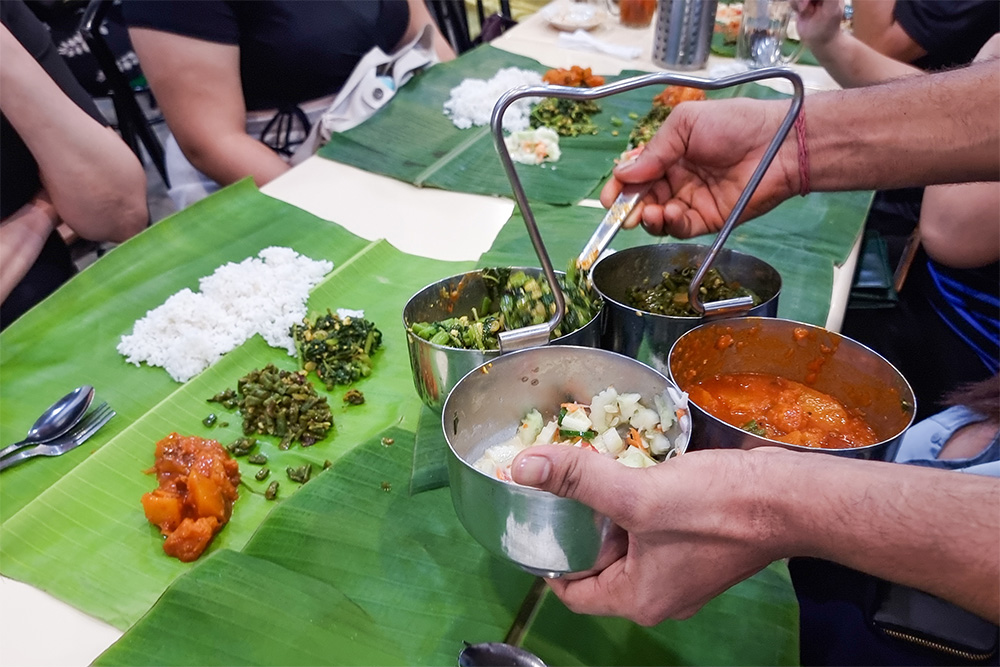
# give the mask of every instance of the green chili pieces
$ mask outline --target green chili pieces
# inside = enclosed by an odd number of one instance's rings
[[[253,464],[260,465],[266,464],[268,460],[267,456],[261,453],[260,453],[249,456],[248,462]]]
[[[286,474],[290,480],[303,484],[310,480],[312,472],[312,464],[307,463],[298,467],[292,467],[290,466],[286,468]]]
[[[263,481],[269,476],[270,472],[269,468],[263,466],[255,475],[255,479],[259,481]]]
[[[751,420],[742,426],[742,430],[746,431],[754,435],[762,437],[767,437],[767,433],[765,429],[758,424],[756,420]]]
[[[234,456],[238,457],[248,455],[256,445],[256,438],[250,437],[239,437],[226,447],[229,452]]]
[[[277,497],[279,486],[279,481],[272,481],[268,486],[266,490],[264,495],[266,500],[273,500]]]

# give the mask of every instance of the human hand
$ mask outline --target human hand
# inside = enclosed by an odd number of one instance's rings
[[[720,593],[781,557],[759,512],[737,481],[754,479],[755,455],[737,450],[714,450],[693,452],[649,468],[635,470],[591,451],[565,446],[540,446],[527,449],[515,459],[512,470],[515,481],[580,501],[603,514],[627,532],[627,553],[598,573],[575,580],[553,579],[548,583],[557,596],[575,613],[622,616],[643,625],[653,625],[667,618],[687,618]]]
[[[792,0],[791,5],[796,13],[796,27],[803,44],[812,50],[823,50],[841,33],[841,22],[843,18],[844,6],[843,0]]]
[[[677,106],[638,157],[617,166],[601,192],[601,202],[609,208],[625,184],[652,182],[652,187],[642,201],[641,218],[644,228],[651,234],[686,238],[717,231],[721,228],[760,161],[788,109],[787,102],[738,99],[690,102]],[[795,138],[791,135],[779,150],[743,213],[740,222],[758,216],[799,191],[799,178]],[[640,216],[633,215],[630,227],[636,225]]]

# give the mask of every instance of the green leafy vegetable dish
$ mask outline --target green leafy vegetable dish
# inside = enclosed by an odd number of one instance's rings
[[[302,324],[292,326],[292,333],[302,368],[308,372],[315,372],[329,390],[336,385],[347,385],[370,375],[372,371],[372,356],[381,346],[382,334],[373,323],[361,317],[340,316],[328,310],[326,314],[313,319],[305,318]]]
[[[480,308],[469,314],[433,322],[417,322],[410,326],[415,335],[434,344],[462,349],[499,350],[498,333],[548,321],[555,311],[555,298],[546,280],[542,277],[536,278],[520,270],[505,268],[489,268],[481,270],[487,293]],[[567,274],[558,276],[566,304],[566,311],[559,325],[552,333],[552,339],[564,336],[583,327],[597,315],[602,305],[600,298],[587,282],[586,278],[573,265]]]
[[[629,290],[627,297],[628,305],[647,312],[663,315],[686,317],[697,317],[701,315],[690,306],[688,293],[691,281],[697,271],[697,267],[686,267],[670,272],[663,272],[663,281],[651,287],[634,287]],[[762,302],[757,294],[734,281],[727,281],[717,269],[710,268],[698,290],[703,303],[745,296],[752,297],[754,307]]]

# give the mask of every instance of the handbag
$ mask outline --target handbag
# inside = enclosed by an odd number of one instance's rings
[[[389,55],[378,47],[374,47],[358,62],[346,82],[327,109],[313,126],[305,140],[297,149],[290,159],[290,165],[298,164],[313,154],[323,145],[328,142],[333,133],[346,131],[360,124],[372,116],[392,98],[396,91],[416,74],[439,61],[433,47],[434,30],[430,25],[426,25],[418,36]]]

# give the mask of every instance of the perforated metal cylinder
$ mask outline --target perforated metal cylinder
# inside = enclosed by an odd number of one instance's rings
[[[707,61],[710,50],[718,0],[659,0],[659,8],[653,48],[653,61],[662,67],[675,70],[695,70],[703,68]]]

